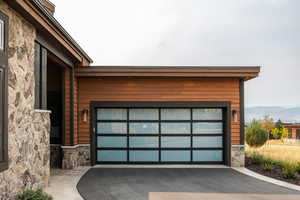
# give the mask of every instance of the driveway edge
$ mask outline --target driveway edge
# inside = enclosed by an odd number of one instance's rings
[[[241,168],[235,167],[233,167],[231,168],[241,173],[258,179],[263,181],[277,185],[283,187],[294,190],[299,191],[300,191],[300,186],[289,183],[275,179],[265,176],[262,175],[248,169],[243,167]]]

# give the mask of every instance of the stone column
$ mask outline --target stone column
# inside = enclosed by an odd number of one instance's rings
[[[232,145],[231,152],[231,166],[234,167],[244,167],[245,165],[245,145]]]

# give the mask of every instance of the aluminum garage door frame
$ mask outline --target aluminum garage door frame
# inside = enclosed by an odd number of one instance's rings
[[[91,165],[100,164],[223,164],[230,165],[231,151],[231,106],[230,102],[168,102],[126,102],[128,101],[108,102],[90,102],[90,113],[91,121],[90,119],[91,147]],[[120,108],[124,109],[137,108],[157,108],[161,109],[170,108],[188,108],[192,109],[203,108],[221,108],[223,111],[223,162],[128,162],[128,160],[123,162],[97,162],[97,139],[96,134],[97,124],[96,109],[99,108]],[[127,136],[129,138],[128,133]]]

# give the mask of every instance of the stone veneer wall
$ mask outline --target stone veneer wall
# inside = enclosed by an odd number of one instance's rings
[[[63,153],[62,169],[73,169],[79,166],[87,166],[91,165],[90,154],[90,145],[77,145],[75,146],[64,146],[62,147]]]
[[[245,146],[243,145],[232,145],[231,154],[231,167],[244,167],[245,165]]]
[[[8,95],[9,105],[8,112],[9,122],[8,126],[9,164],[9,169],[0,172],[0,200],[14,199],[15,195],[21,191],[28,188],[36,188],[45,186],[49,183],[50,169],[50,152],[49,148],[50,122],[50,113],[47,111],[42,111],[34,110],[34,43],[36,35],[35,28],[4,2],[0,0],[0,10],[9,16],[9,51],[8,80]]]

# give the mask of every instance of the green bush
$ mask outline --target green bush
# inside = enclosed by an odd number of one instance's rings
[[[255,147],[255,148],[263,146],[266,142],[268,138],[268,134],[267,132],[258,121],[254,120],[253,120],[246,129],[246,143],[251,147]]]
[[[283,166],[282,172],[285,178],[290,179],[295,178],[297,174],[297,170],[299,168],[297,168],[298,166],[294,164],[289,163],[285,163]]]
[[[251,157],[254,164],[263,164],[265,162],[265,158],[261,155],[257,153],[252,153],[250,157]]]
[[[300,162],[298,163],[297,164],[297,172],[300,173]]]
[[[25,190],[23,193],[19,194],[17,199],[20,200],[53,200],[53,198],[49,195],[44,192],[40,189],[36,189],[38,190]]]
[[[274,167],[272,163],[266,162],[265,162],[263,166],[263,170],[268,171],[270,171],[274,169]]]

